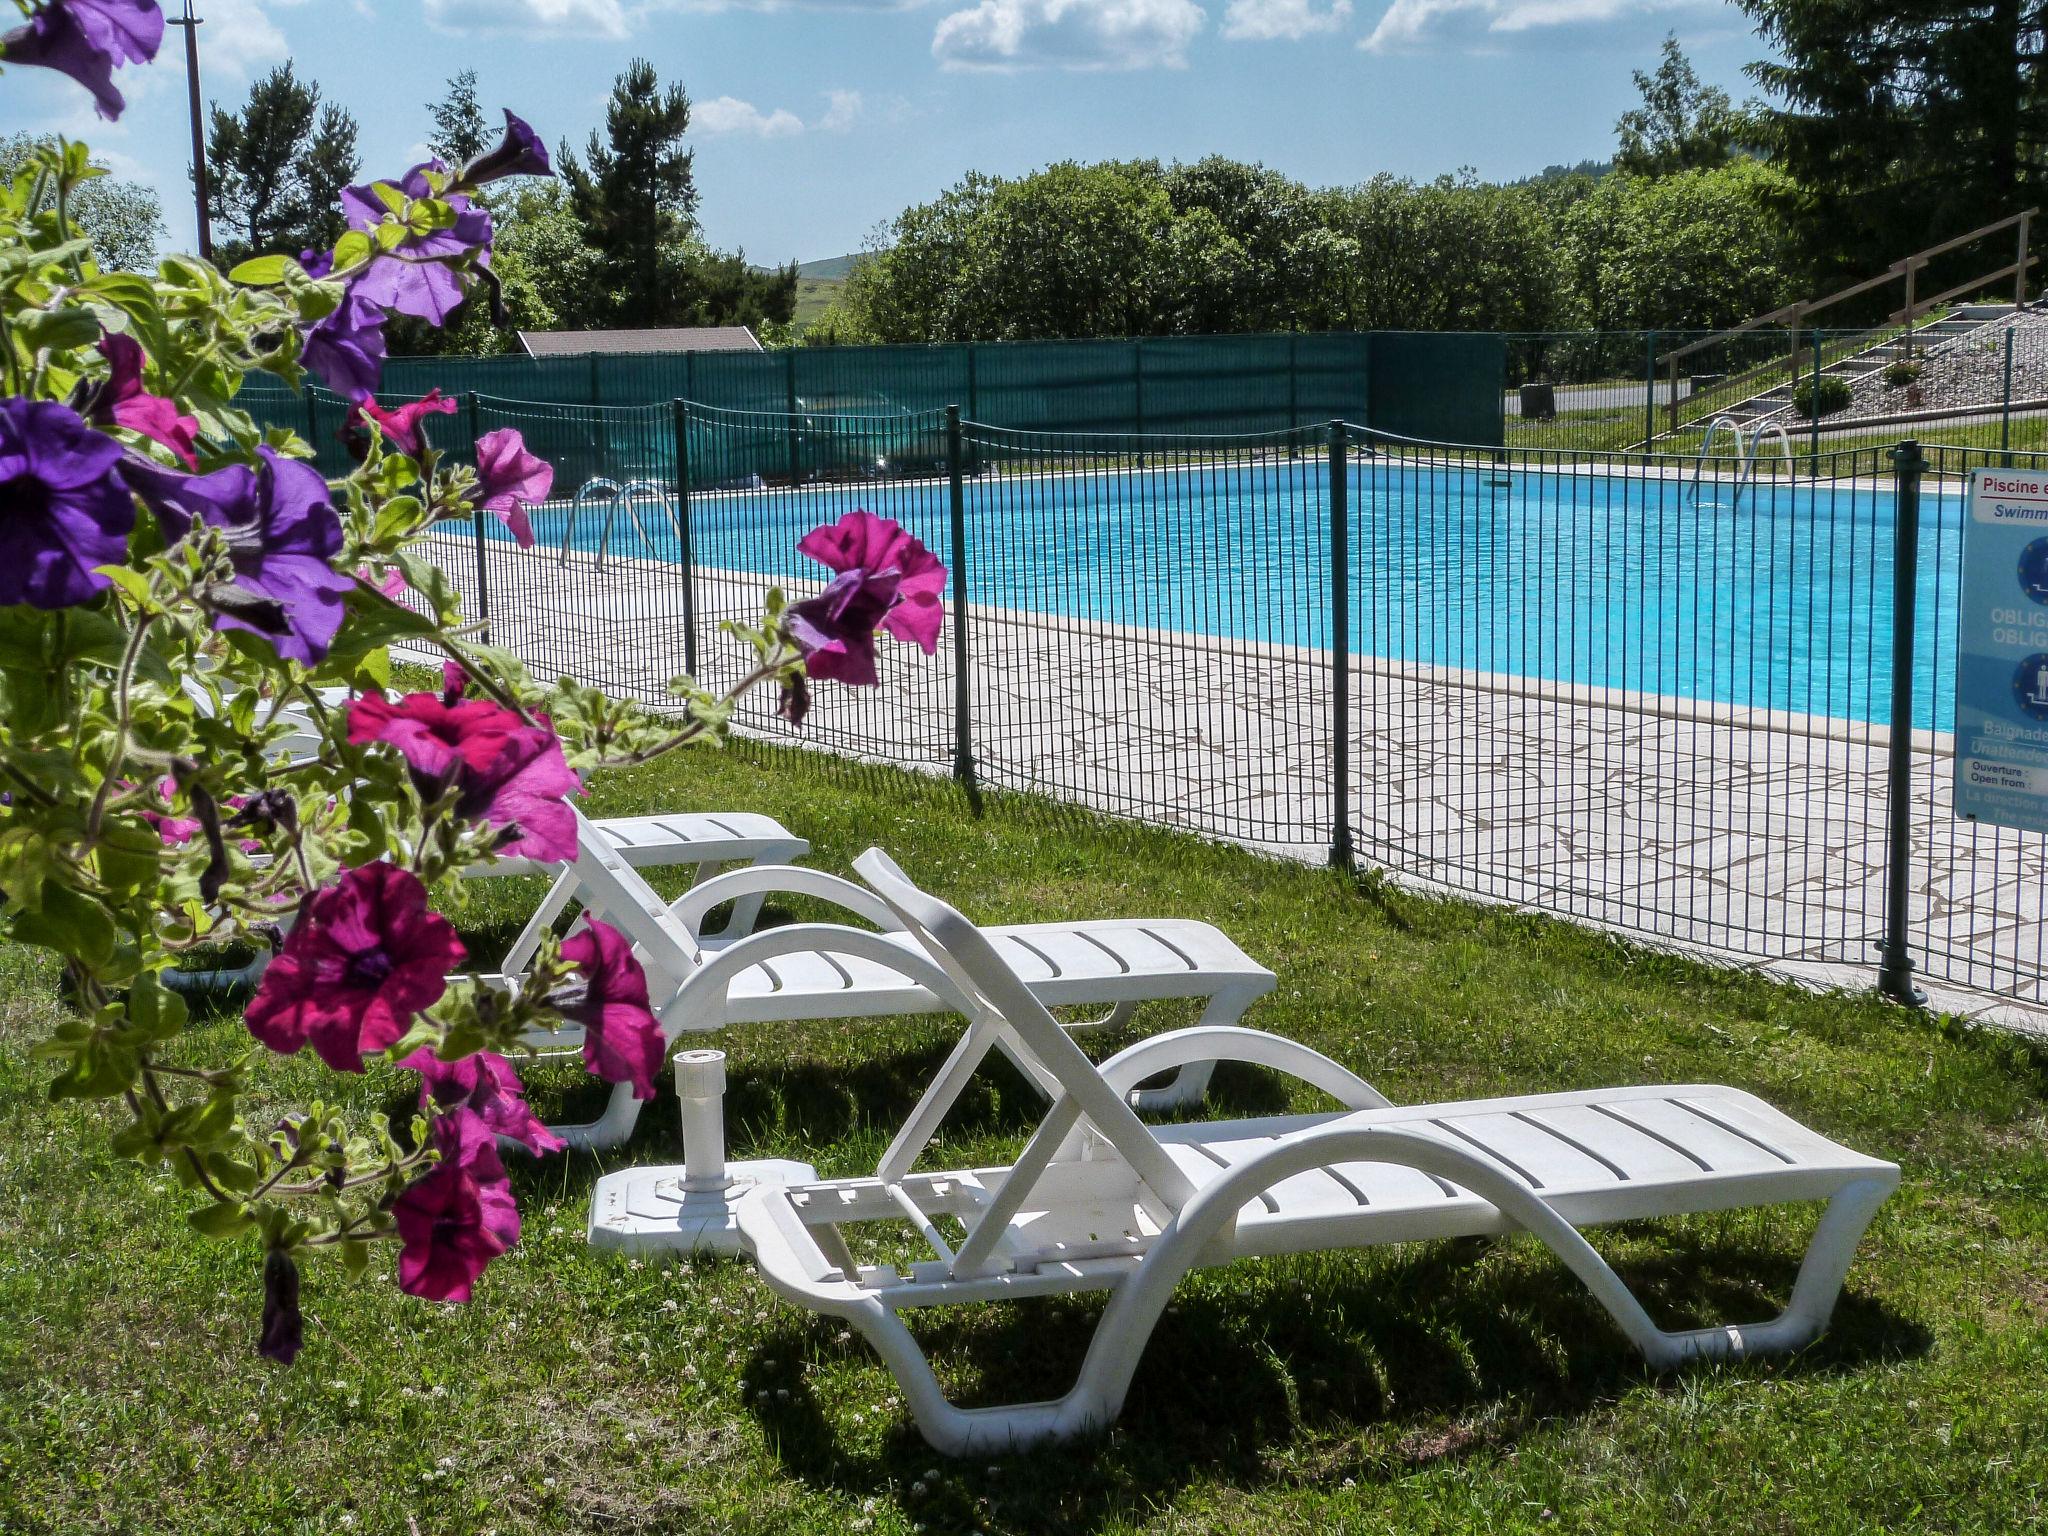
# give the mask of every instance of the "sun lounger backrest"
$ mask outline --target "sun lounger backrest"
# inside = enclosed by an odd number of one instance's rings
[[[1177,1212],[1194,1188],[1123,1098],[1104,1081],[1095,1066],[977,927],[954,908],[916,887],[886,853],[875,847],[855,861],[855,867],[901,920],[907,930],[972,1001],[1006,1022],[1022,1048],[1051,1074],[1085,1119],[1122,1154],[1131,1168],[1162,1201]]]
[[[672,995],[698,969],[703,955],[687,926],[671,912],[668,904],[581,812],[572,806],[576,817],[578,852],[574,866],[585,905],[633,942],[644,965],[656,969],[668,982],[667,992]]]

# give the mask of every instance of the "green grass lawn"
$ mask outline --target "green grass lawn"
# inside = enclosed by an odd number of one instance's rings
[[[0,952],[0,1531],[479,1532],[1687,1531],[2015,1531],[2048,1525],[2048,1059],[2007,1039],[1946,1028],[1862,997],[1812,995],[1501,910],[1426,902],[1194,840],[1006,801],[976,820],[947,786],[740,748],[686,755],[598,785],[597,812],[694,806],[768,810],[812,838],[826,868],[876,842],[977,917],[1163,913],[1212,918],[1281,976],[1246,1019],[1331,1052],[1400,1102],[1657,1080],[1733,1082],[1856,1147],[1900,1161],[1906,1181],[1867,1235],[1831,1334],[1802,1357],[1650,1376],[1564,1270],[1530,1240],[1458,1243],[1244,1264],[1192,1278],[1155,1334],[1118,1427],[1094,1443],[953,1464],[923,1446],[888,1375],[857,1337],[775,1301],[741,1261],[645,1266],[594,1253],[582,1238],[591,1181],[607,1167],[679,1157],[673,1097],[658,1099],[630,1148],[515,1168],[527,1232],[466,1308],[436,1307],[308,1265],[308,1348],[289,1371],[256,1359],[257,1254],[192,1238],[165,1176],[106,1154],[107,1113],[49,1103],[29,1047],[60,1010],[49,965],[21,951]],[[833,1175],[866,1171],[955,1035],[948,1020],[760,1029],[730,1032],[734,1155],[798,1155]],[[1797,1210],[1630,1226],[1595,1238],[1666,1324],[1762,1317],[1785,1295],[1813,1213]],[[1064,1390],[1101,1306],[1100,1299],[927,1318],[918,1325],[955,1397],[979,1402]],[[1021,1146],[1035,1101],[1005,1068],[968,1095],[930,1153],[932,1166],[994,1160]],[[282,1098],[330,1092],[363,1109],[405,1102],[402,1073],[342,1081],[300,1059],[269,1061],[262,1083]],[[536,886],[491,881],[461,919],[479,958],[506,942]],[[1226,1112],[1314,1102],[1309,1092],[1226,1068],[1216,1091]],[[543,1111],[585,1110],[594,1096],[571,1068],[532,1073]],[[231,1015],[198,1032],[192,1051],[220,1057],[246,1038]],[[1155,1006],[1142,1028],[1191,1022],[1190,1008]]]

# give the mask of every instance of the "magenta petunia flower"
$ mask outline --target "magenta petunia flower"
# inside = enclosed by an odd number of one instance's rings
[[[566,862],[576,855],[575,817],[564,797],[581,792],[581,781],[566,763],[558,738],[546,724],[528,726],[518,715],[489,700],[462,700],[416,692],[393,702],[373,693],[351,703],[348,736],[352,744],[387,743],[401,751],[423,800],[435,800],[451,786],[456,790],[455,814],[504,829],[498,852],[550,862]]]
[[[798,543],[798,550],[838,573],[819,596],[791,605],[785,617],[785,629],[804,655],[810,676],[858,685],[876,684],[874,637],[877,628],[933,654],[942,618],[947,568],[923,544],[893,521],[856,509],[834,524],[815,528]]]
[[[524,508],[545,500],[552,488],[554,472],[550,464],[527,451],[519,431],[503,427],[476,439],[479,506],[500,516],[521,547],[531,547],[535,539]]]
[[[494,232],[489,212],[461,193],[450,191],[440,197],[455,213],[453,226],[420,234],[408,234],[393,247],[381,250],[350,281],[350,294],[401,314],[415,316],[440,327],[467,295],[455,265],[478,251],[487,261]],[[414,166],[397,182],[378,182],[345,188],[339,200],[352,229],[372,232],[389,219],[389,212],[376,190],[380,186],[394,186],[408,198],[423,199],[434,195],[425,173],[446,170],[438,159]]]
[[[531,127],[508,109],[503,109],[505,128],[500,144],[474,158],[464,166],[458,179],[459,187],[474,188],[511,176],[553,176],[553,172],[546,147]]]
[[[183,538],[195,522],[210,525],[224,535],[234,571],[233,581],[206,594],[216,628],[242,629],[269,639],[280,656],[310,666],[325,656],[342,621],[343,599],[355,580],[330,564],[344,537],[325,479],[305,461],[283,458],[267,446],[259,448],[257,465],[232,464],[205,475],[181,475],[132,457],[121,465],[132,488],[151,506],[168,537]]]
[[[514,1246],[520,1234],[520,1217],[497,1151],[494,1133],[473,1110],[458,1109],[435,1120],[435,1139],[442,1158],[432,1171],[409,1186],[393,1204],[392,1211],[402,1244],[398,1269],[401,1290],[426,1300],[467,1302],[475,1282],[491,1262]]]
[[[100,117],[117,120],[126,103],[112,82],[112,71],[123,64],[150,62],[160,47],[165,23],[155,0],[47,0],[44,6],[24,25],[0,38],[0,57],[5,64],[49,67],[69,76],[92,91]]]
[[[334,311],[308,327],[302,336],[301,362],[339,395],[359,403],[371,398],[380,382],[382,365],[388,353],[383,328],[387,317],[382,306],[351,288]]]
[[[423,418],[431,414],[452,414],[459,408],[456,400],[443,397],[437,387],[424,398],[389,411],[381,409],[374,400],[365,400],[351,410],[351,422],[367,418],[375,422],[385,437],[406,454],[416,458],[428,447],[424,434]]]
[[[146,357],[138,341],[124,333],[107,333],[98,344],[98,349],[110,364],[110,373],[92,402],[91,417],[99,425],[113,424],[131,430],[169,447],[190,470],[197,467],[195,447],[198,424],[195,418],[181,414],[175,402],[146,392],[141,379]]]
[[[655,1095],[655,1080],[667,1048],[662,1029],[651,1008],[645,972],[632,953],[631,942],[609,925],[592,917],[585,928],[562,942],[562,958],[581,972],[583,979],[549,997],[550,1006],[585,1029],[583,1052],[588,1071],[606,1081],[632,1083],[635,1098],[650,1099]]]
[[[124,455],[118,441],[89,427],[78,414],[63,404],[10,397],[0,400],[0,605],[27,603],[48,610],[80,604],[111,585],[95,568],[124,561],[135,514],[134,501],[116,471]]]
[[[444,1061],[425,1047],[401,1060],[398,1065],[418,1072],[422,1079],[420,1103],[423,1109],[433,1105],[444,1110],[464,1108],[474,1112],[495,1135],[517,1141],[538,1155],[560,1150],[566,1145],[533,1114],[525,1099],[523,1085],[513,1065],[496,1052],[480,1051],[456,1061]]]
[[[292,1054],[309,1043],[326,1064],[340,1071],[361,1072],[363,1055],[384,1050],[403,1036],[414,1015],[442,997],[449,972],[461,964],[467,952],[446,918],[428,909],[426,889],[413,873],[385,861],[346,871],[336,883],[313,893],[246,1010],[246,1026],[259,1041],[282,1054]]]

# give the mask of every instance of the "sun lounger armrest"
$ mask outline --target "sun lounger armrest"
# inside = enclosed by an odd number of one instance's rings
[[[1119,1094],[1127,1094],[1142,1080],[1164,1071],[1195,1062],[1242,1061],[1289,1074],[1329,1094],[1347,1109],[1391,1108],[1391,1101],[1354,1073],[1328,1057],[1284,1036],[1236,1026],[1196,1026],[1151,1037],[1126,1048],[1101,1065],[1101,1074]]]
[[[865,929],[826,923],[790,924],[757,932],[710,954],[662,1009],[663,1029],[671,1045],[685,1029],[700,1031],[723,1027],[727,991],[733,978],[760,962],[791,954],[822,952],[873,961],[932,991],[948,1007],[971,1018],[976,1009],[944,971],[921,952]]]
[[[693,937],[698,937],[703,919],[719,905],[750,895],[765,894],[803,895],[829,902],[875,925],[882,931],[901,931],[902,924],[882,901],[863,887],[823,871],[790,865],[758,865],[727,872],[701,882],[672,904],[669,911],[684,924]]]

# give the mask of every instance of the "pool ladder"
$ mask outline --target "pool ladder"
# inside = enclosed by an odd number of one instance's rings
[[[1767,422],[1746,434],[1741,425],[1731,417],[1723,415],[1713,419],[1703,436],[1696,462],[1692,486],[1692,500],[1696,507],[1700,501],[1705,465],[1717,435],[1724,426],[1734,440],[1737,458],[1740,464],[1730,510],[1739,510],[1744,490],[1753,485],[1759,452],[1765,437],[1775,433],[1780,445],[1788,477],[1797,474],[1788,433],[1781,422]]]
[[[594,564],[599,571],[603,569],[613,526],[619,511],[623,507],[644,550],[653,547],[634,505],[636,497],[650,494],[665,513],[669,512],[668,491],[660,482],[643,479],[631,481],[622,486],[618,482],[599,477],[586,482],[577,492],[570,507],[557,564],[566,566],[573,548],[573,536],[578,516],[587,503],[606,496],[610,498],[602,526]]]

